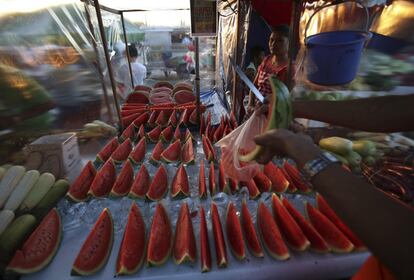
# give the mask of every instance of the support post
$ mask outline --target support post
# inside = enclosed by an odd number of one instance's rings
[[[233,74],[232,95],[232,104],[231,109],[235,115],[238,120],[239,116],[239,110],[236,109],[239,104],[238,100],[239,96],[237,94],[238,76],[236,72],[234,66],[233,68]],[[235,32],[236,36],[236,40],[234,54],[234,60],[236,64],[237,65],[239,61],[238,55],[239,43],[239,29],[240,19],[241,15],[240,0],[237,0],[237,11],[236,30]]]
[[[293,77],[294,73],[293,64],[298,48],[298,39],[300,12],[299,7],[301,3],[301,0],[293,0],[292,3],[291,19],[289,37],[289,46],[288,57],[287,82],[287,86],[290,91],[294,86],[294,82]]]
[[[132,89],[134,89],[135,85],[134,85],[132,69],[130,59],[130,55],[128,45],[127,36],[125,27],[124,16],[122,11],[121,13],[121,18],[122,26],[124,37],[126,51],[128,64],[130,77],[131,81]]]
[[[200,125],[201,112],[200,107],[200,79],[199,52],[199,39],[197,36],[195,39],[195,82],[196,100],[197,120],[197,124]]]
[[[120,131],[123,131],[122,118],[121,119],[120,109],[117,97],[117,93],[116,89],[115,80],[113,74],[112,67],[108,50],[105,32],[103,24],[102,17],[100,9],[100,5],[98,0],[93,0],[97,16],[99,28],[100,32],[106,60],[108,69],[109,76],[112,88],[114,102],[119,120],[119,125]]]

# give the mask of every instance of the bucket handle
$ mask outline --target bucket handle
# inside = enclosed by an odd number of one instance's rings
[[[368,32],[369,18],[369,13],[368,9],[361,1],[357,0],[340,0],[324,5],[316,8],[314,13],[311,16],[308,21],[306,25],[304,37],[305,45],[307,45],[307,39],[306,41],[307,36],[307,32],[312,19],[315,15],[316,14],[323,9],[328,7],[337,5],[348,2],[354,2],[358,4],[364,8],[366,16],[366,22],[364,31]]]

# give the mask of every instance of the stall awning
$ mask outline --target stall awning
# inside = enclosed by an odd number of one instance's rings
[[[252,5],[256,12],[262,16],[267,23],[271,26],[275,26],[281,24],[290,24],[291,13],[292,1],[290,0],[251,0]]]

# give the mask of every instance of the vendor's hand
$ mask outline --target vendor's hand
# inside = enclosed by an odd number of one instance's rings
[[[250,116],[254,113],[255,109],[252,105],[248,105],[247,110],[247,115]]]
[[[303,134],[297,134],[285,129],[274,129],[255,137],[255,143],[263,147],[262,151],[256,160],[259,163],[264,164],[270,161],[275,155],[282,156],[286,156],[292,158],[298,165],[301,169],[305,163],[320,154],[320,149],[315,145],[310,137]]]
[[[255,110],[259,115],[262,114],[267,114],[269,109],[269,103],[270,97],[268,94],[264,99],[263,103],[258,102],[256,105]]]

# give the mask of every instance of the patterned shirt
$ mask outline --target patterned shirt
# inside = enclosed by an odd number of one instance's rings
[[[257,86],[259,91],[265,96],[272,93],[271,86],[269,81],[269,77],[273,75],[276,75],[279,79],[285,83],[286,83],[287,75],[287,63],[280,65],[277,66],[272,63],[272,56],[271,55],[267,56],[266,56],[258,68]]]

